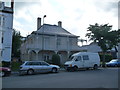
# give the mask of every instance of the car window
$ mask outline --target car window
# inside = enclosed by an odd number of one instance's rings
[[[28,62],[24,65],[40,65],[40,62]]]
[[[80,61],[81,60],[81,56],[78,56],[75,61]]]
[[[28,62],[24,65],[32,65],[32,62]]]
[[[38,62],[33,62],[32,65],[40,65],[42,63]]]
[[[87,55],[83,55],[82,58],[83,56],[83,60],[89,60],[89,56]]]
[[[41,62],[41,66],[42,65],[48,66],[50,64],[43,62]]]

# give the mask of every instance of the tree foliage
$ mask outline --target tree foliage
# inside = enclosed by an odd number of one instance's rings
[[[112,31],[112,25],[104,24],[106,25],[99,25],[96,23],[95,25],[91,25],[89,26],[87,31],[88,31],[90,32],[85,35],[90,39],[88,40],[91,40],[98,43],[98,44],[105,53],[106,51],[111,49],[117,45],[120,41],[120,37],[119,39],[120,35],[120,30],[116,30]]]
[[[22,41],[22,39],[21,41],[22,37],[19,31],[14,30],[13,32],[12,43],[12,57],[16,57],[19,58],[20,56],[20,48]]]
[[[112,25],[104,24],[105,25],[100,25],[96,23],[95,25],[91,25],[89,26],[87,31],[89,32],[86,34],[86,37],[88,37],[90,41],[91,39],[92,41],[97,43],[101,48],[104,54],[107,50],[111,50],[112,48],[117,46],[120,41],[120,37],[119,39],[120,35],[120,29],[118,30],[112,30]],[[105,60],[105,57],[104,58]]]

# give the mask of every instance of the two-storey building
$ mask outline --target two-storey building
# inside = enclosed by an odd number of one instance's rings
[[[13,7],[14,3],[13,0],[11,0],[11,7],[9,7],[5,6],[5,3],[4,2],[0,2],[0,61],[5,61],[10,62],[11,60],[11,56],[12,42],[12,34],[13,28],[12,30],[13,24]]]
[[[24,43],[22,44],[21,49],[21,60],[50,60],[52,59],[52,55],[54,54],[58,54],[60,57],[61,63],[63,63],[67,60],[70,55],[76,52],[80,51],[80,47],[78,45],[78,38],[79,36],[74,35],[69,32],[63,28],[62,27],[62,22],[60,21],[59,20],[58,25],[43,24],[41,27],[41,18],[38,18],[37,31],[33,31],[30,35],[28,35]]]

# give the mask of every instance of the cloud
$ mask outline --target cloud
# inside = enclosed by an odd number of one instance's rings
[[[94,25],[95,23],[104,24],[108,23],[111,25],[113,25],[113,29],[117,29],[118,25],[117,13],[117,0],[79,0],[41,0],[37,1],[35,0],[31,0],[31,2],[28,2],[28,0],[25,2],[19,2],[15,3],[14,23],[14,27],[19,29],[21,31],[22,35],[26,36],[26,34],[31,33],[31,32],[36,30],[37,22],[37,17],[39,17],[43,18],[44,14],[48,16],[44,19],[45,23],[50,24],[57,24],[58,21],[62,21],[62,27],[64,28],[73,34],[80,36],[80,38],[84,38],[86,39],[85,35],[87,32],[87,27],[89,27],[89,24],[93,24]],[[22,25],[15,25],[15,23],[18,23]]]

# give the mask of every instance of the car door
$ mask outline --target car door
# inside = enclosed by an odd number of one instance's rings
[[[42,72],[47,72],[51,71],[52,67],[51,68],[49,64],[45,62],[41,62],[42,70]]]
[[[33,67],[35,72],[38,72],[36,73],[42,72],[42,68],[43,68],[41,64],[41,62],[33,62]]]
[[[74,65],[78,66],[78,68],[82,68],[83,66],[83,61],[81,57],[82,56],[77,56],[75,60]]]

